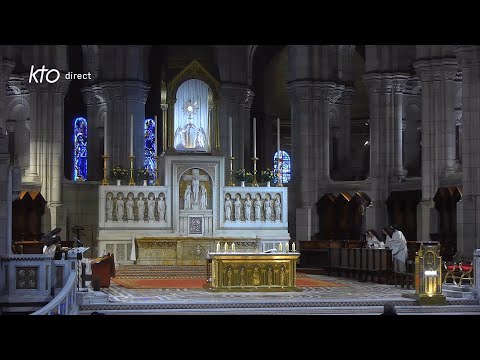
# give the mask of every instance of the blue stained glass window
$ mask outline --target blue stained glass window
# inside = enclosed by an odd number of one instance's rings
[[[154,119],[145,119],[144,133],[145,141],[144,145],[145,153],[144,168],[150,170],[153,175],[156,166],[155,161],[155,156],[156,152],[155,145],[156,124]]]
[[[280,151],[281,153],[281,167],[282,183],[285,184],[289,182],[291,175],[291,162],[289,154],[285,151]],[[274,163],[273,169],[275,174],[279,173],[278,172],[278,152],[275,152],[273,161]],[[276,178],[275,180],[275,184],[277,182]]]
[[[87,180],[87,140],[88,136],[87,129],[87,121],[84,117],[79,117],[74,120],[74,175],[73,177],[74,181],[83,181]]]

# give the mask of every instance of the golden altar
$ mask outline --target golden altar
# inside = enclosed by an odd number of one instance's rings
[[[135,241],[137,249],[137,255],[136,264],[141,265],[205,265],[205,260],[208,253],[214,250],[216,243],[222,242],[235,243],[236,248],[242,252],[255,251],[258,247],[258,239],[252,238],[242,238],[220,237],[213,238],[193,237],[137,237]]]
[[[261,292],[302,291],[296,287],[296,263],[301,253],[279,253],[209,253],[209,259],[211,262],[211,279],[209,279],[209,289],[213,291],[250,291]]]

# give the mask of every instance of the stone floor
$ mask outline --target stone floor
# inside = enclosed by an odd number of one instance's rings
[[[355,279],[331,277],[322,275],[307,275],[313,278],[323,280],[332,281],[346,285],[342,287],[304,288],[302,292],[270,293],[251,292],[247,293],[216,293],[200,289],[128,289],[115,285],[103,290],[108,296],[109,302],[104,304],[92,304],[82,305],[80,309],[82,314],[88,314],[95,310],[113,314],[249,314],[301,315],[324,314],[381,314],[384,302],[390,302],[395,305],[399,314],[473,314],[480,315],[480,305],[478,300],[467,299],[447,298],[447,306],[418,306],[413,299],[402,297],[402,294],[413,294],[414,290],[404,289],[390,285],[365,282],[359,282]]]

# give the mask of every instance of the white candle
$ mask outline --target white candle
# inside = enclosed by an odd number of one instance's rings
[[[282,247],[282,243],[279,243],[279,252],[282,252],[283,251]]]
[[[220,244],[221,243],[217,242],[216,251],[218,254],[220,251]]]
[[[253,121],[253,157],[256,158],[256,119],[254,116]]]
[[[235,253],[235,243],[232,243],[232,252]]]
[[[104,155],[107,156],[107,150],[108,148],[107,143],[108,135],[107,120],[107,116],[105,116],[104,123]]]
[[[133,156],[133,135],[134,137],[133,128],[133,114],[131,114],[130,123],[130,135],[131,133],[130,140],[130,156]]]
[[[224,247],[224,252],[226,253],[228,249],[228,244],[229,243],[225,242]]]
[[[296,251],[295,246],[295,242],[293,242],[292,245],[292,252],[295,252]]]
[[[280,118],[277,118],[277,157],[281,156],[280,155]]]
[[[231,159],[233,156],[233,139],[232,130],[233,132],[232,125],[232,117],[229,117],[229,154]]]
[[[289,250],[289,245],[287,241],[285,244],[285,252],[288,252]]]
[[[158,156],[158,128],[157,115],[154,116],[155,124],[155,130],[154,134],[155,138],[155,156]]]

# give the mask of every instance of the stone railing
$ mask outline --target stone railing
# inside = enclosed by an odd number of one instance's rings
[[[78,314],[77,293],[77,272],[71,271],[67,281],[63,288],[54,299],[42,308],[38,310],[30,315],[74,315]]]

